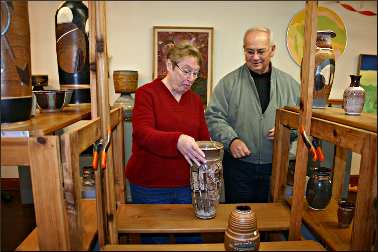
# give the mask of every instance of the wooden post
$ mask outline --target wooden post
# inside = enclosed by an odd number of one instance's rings
[[[299,129],[302,125],[306,133],[310,134],[312,111],[312,98],[314,82],[315,56],[316,31],[317,29],[317,1],[306,1],[305,14],[305,25],[304,30],[305,34],[304,53],[301,74],[301,90],[299,124]],[[307,147],[305,145],[301,136],[299,136],[298,141],[296,159],[294,182],[290,222],[289,236],[289,240],[300,240],[301,237],[300,230],[302,222],[303,200],[306,173],[307,169],[308,153]]]
[[[108,129],[110,126],[110,118],[109,113],[110,109],[109,100],[108,75],[108,59],[107,48],[106,25],[106,2],[102,1],[95,1],[95,10],[96,16],[95,20],[96,54],[96,62],[98,97],[100,100],[98,109],[101,119],[102,138],[107,140],[108,134]],[[113,167],[110,161],[112,158],[112,146],[107,153],[107,168],[103,173],[102,169],[98,169],[96,173],[96,182],[98,178],[101,183],[101,187],[105,189],[102,206],[106,213],[103,216],[101,225],[105,230],[104,234],[109,237],[109,242],[113,244],[118,242],[118,237],[116,221],[116,217],[114,183],[114,176]],[[106,238],[99,242],[100,247],[104,247],[106,240]],[[101,180],[104,176],[104,181]]]

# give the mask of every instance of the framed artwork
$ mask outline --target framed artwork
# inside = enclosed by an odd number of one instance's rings
[[[336,37],[332,39],[332,44],[334,51],[336,60],[344,52],[347,42],[347,35],[345,26],[343,21],[341,17],[336,13],[330,9],[322,6],[318,6],[318,15],[317,24],[318,30],[331,30],[336,33]],[[293,60],[300,66],[303,57],[304,41],[304,18],[305,12],[302,10],[296,14],[295,14],[288,25],[286,37],[286,43],[288,51]]]
[[[358,74],[361,75],[360,85],[366,91],[365,102],[363,111],[370,113],[377,113],[377,55],[360,54],[359,59]]]
[[[213,53],[213,28],[209,27],[185,27],[163,26],[153,26],[153,79],[158,78],[156,77],[163,78],[166,74],[166,55],[169,48],[175,44],[183,40],[190,41],[201,53],[203,61],[200,67],[200,75],[193,84],[191,89],[201,97],[202,103],[206,106],[212,91],[212,75]]]

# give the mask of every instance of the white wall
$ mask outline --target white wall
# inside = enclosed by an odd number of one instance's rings
[[[299,67],[291,58],[286,47],[286,34],[287,26],[291,19],[296,13],[304,8],[304,2],[296,1],[200,1],[107,1],[108,46],[110,59],[110,71],[122,69],[135,70],[139,71],[139,86],[152,80],[152,27],[165,25],[176,26],[195,26],[214,27],[213,81],[215,86],[220,78],[243,63],[242,44],[242,37],[244,32],[248,27],[260,24],[269,26],[273,30],[278,49],[272,63],[291,74],[299,81]],[[346,10],[335,1],[321,2],[320,3],[336,12],[343,19],[346,26],[348,39],[346,48],[343,55],[337,60],[334,86],[331,92],[331,98],[341,99],[343,91],[349,84],[349,74],[356,73],[358,64],[358,55],[363,53],[368,54],[377,54],[377,16],[370,17]],[[47,1],[31,1],[29,5],[30,26],[31,30],[32,66],[32,73],[48,73],[52,88],[59,88],[55,48],[55,39],[54,16],[57,8],[61,2]],[[357,9],[368,9],[377,12],[377,3],[365,1],[350,2]]]
[[[107,1],[108,46],[110,59],[110,73],[120,69],[135,70],[139,71],[139,86],[152,80],[152,26],[193,26],[214,27],[213,81],[215,86],[220,78],[243,63],[242,38],[245,30],[251,26],[258,25],[266,25],[272,29],[277,45],[277,51],[272,63],[291,74],[299,81],[299,67],[291,58],[286,47],[286,34],[287,26],[291,19],[296,13],[304,8],[304,2],[295,1],[157,1]],[[348,38],[347,46],[343,54],[336,63],[336,69],[334,86],[331,92],[331,98],[341,99],[344,90],[349,84],[349,74],[356,73],[359,54],[377,54],[377,16],[369,17],[343,9],[336,1],[319,2],[336,12],[343,19],[346,26]],[[49,88],[59,89],[58,71],[55,44],[55,11],[62,2],[58,1],[29,1],[29,14],[31,37],[32,74],[49,74]],[[377,5],[376,1],[347,2],[357,9],[367,9],[377,12]],[[111,101],[117,97],[112,94]],[[113,90],[113,84],[110,89]]]

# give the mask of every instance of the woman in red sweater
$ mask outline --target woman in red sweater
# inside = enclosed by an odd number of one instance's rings
[[[164,204],[191,204],[190,179],[189,175],[191,163],[199,165],[205,162],[205,156],[195,141],[210,139],[204,116],[204,110],[199,96],[189,89],[200,73],[200,67],[202,59],[199,51],[188,42],[182,42],[169,49],[166,62],[167,74],[163,79],[157,79],[137,89],[136,93],[132,119],[133,131],[132,153],[126,168],[126,175],[130,183],[131,194],[133,203]],[[168,241],[168,237],[153,237],[149,239],[141,239],[145,243],[164,243]],[[182,242],[200,242],[181,237]],[[179,237],[176,237],[177,243],[181,242]]]

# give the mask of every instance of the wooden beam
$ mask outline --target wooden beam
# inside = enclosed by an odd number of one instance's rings
[[[314,82],[315,56],[316,31],[317,27],[317,1],[306,1],[305,12],[305,18],[304,37],[305,41],[304,46],[304,51],[303,62],[301,72],[301,90],[300,107],[299,126],[304,128],[304,129],[309,135],[311,126],[312,106],[312,98]],[[294,183],[293,204],[291,210],[289,240],[300,240],[301,238],[300,230],[302,222],[303,200],[305,182],[305,178],[307,170],[308,151],[301,137],[298,138]]]
[[[29,160],[28,143],[28,139],[26,138],[19,138],[1,137],[1,165],[7,166],[11,166],[20,165],[28,166],[30,161]]]

